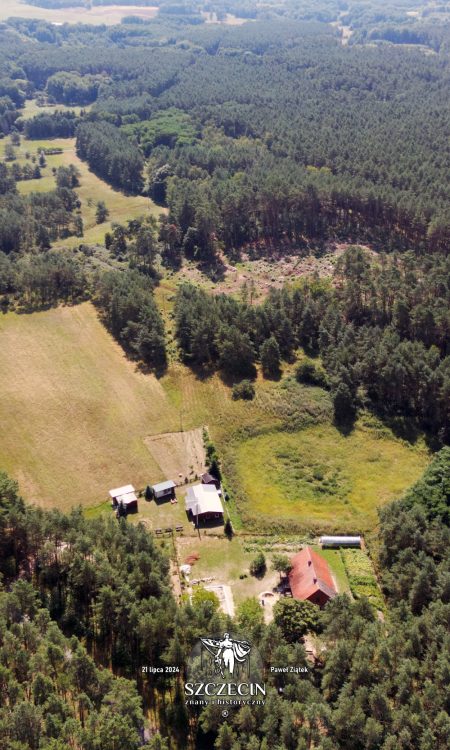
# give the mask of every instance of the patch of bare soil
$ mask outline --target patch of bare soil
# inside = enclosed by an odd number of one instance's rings
[[[192,481],[206,471],[206,458],[203,440],[202,427],[184,432],[168,433],[146,437],[144,441],[152,456],[161,469],[163,479],[171,479],[178,484],[183,484],[187,480]]]
[[[320,257],[313,252],[296,252],[291,249],[288,253],[275,250],[261,258],[255,258],[248,252],[242,252],[241,261],[235,265],[231,264],[225,256],[221,258],[223,270],[220,280],[213,281],[202,273],[200,269],[193,264],[189,263],[185,265],[180,273],[181,279],[199,284],[203,287],[208,289],[214,294],[242,294],[245,287],[247,296],[251,303],[259,301],[268,295],[271,288],[280,289],[287,283],[294,283],[303,277],[317,275],[321,278],[329,278],[333,276],[336,261],[350,245],[350,243],[332,243]]]

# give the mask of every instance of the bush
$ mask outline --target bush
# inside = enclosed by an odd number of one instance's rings
[[[255,388],[253,384],[250,380],[244,380],[234,386],[232,390],[232,396],[233,400],[252,400],[255,395]]]
[[[233,537],[233,530],[231,522],[229,518],[228,518],[225,523],[224,528],[224,532],[227,538],[230,539]]]
[[[264,554],[261,552],[259,552],[250,564],[250,574],[256,577],[261,577],[265,574],[266,570],[266,560]]]
[[[328,383],[326,373],[321,367],[316,365],[311,359],[305,359],[300,363],[296,369],[296,378],[298,382],[321,387],[327,387]]]

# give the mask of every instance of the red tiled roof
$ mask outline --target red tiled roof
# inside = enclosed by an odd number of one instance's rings
[[[304,600],[308,599],[316,593],[320,591],[329,598],[333,598],[337,594],[328,564],[325,559],[309,547],[306,547],[293,557],[291,561],[292,568],[289,574],[289,581],[293,597],[299,599]]]

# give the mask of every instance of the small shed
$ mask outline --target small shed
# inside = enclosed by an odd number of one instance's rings
[[[175,498],[175,492],[176,484],[172,480],[168,480],[154,485],[151,487],[153,495],[156,500],[167,500]]]
[[[361,548],[361,543],[362,539],[361,536],[323,536],[319,539],[321,547],[336,548],[342,547],[353,548]]]
[[[135,489],[132,485],[126,485],[121,487],[110,490],[109,495],[112,501],[112,507],[116,509],[120,506],[126,513],[138,511],[138,500]]]
[[[212,485],[216,487],[216,489],[220,489],[220,482],[216,477],[211,474],[207,472],[201,475],[201,483],[205,485]]]

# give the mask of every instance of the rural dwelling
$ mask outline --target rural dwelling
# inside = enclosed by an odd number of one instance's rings
[[[219,491],[220,487],[220,481],[215,477],[211,474],[207,472],[208,473],[204,473],[201,477],[201,480],[202,484],[207,485],[211,485],[215,486]]]
[[[215,485],[203,484],[199,484],[191,487],[187,491],[185,500],[186,512],[191,514],[196,521],[201,521],[213,519],[223,519],[223,508],[221,500]]]
[[[151,488],[155,500],[171,500],[175,498],[175,492],[176,484],[172,480],[168,480],[154,485]]]
[[[319,541],[321,546],[330,548],[349,547],[361,548],[361,536],[322,536]]]
[[[300,600],[306,600],[323,607],[329,600],[335,597],[337,593],[328,564],[319,554],[309,547],[306,547],[293,557],[291,561],[292,568],[289,574],[289,582],[293,597]]]
[[[125,486],[113,489],[108,492],[112,500],[112,507],[116,509],[120,506],[123,508],[126,513],[133,512],[137,512],[138,508],[138,500],[135,489],[132,485],[125,485]]]

